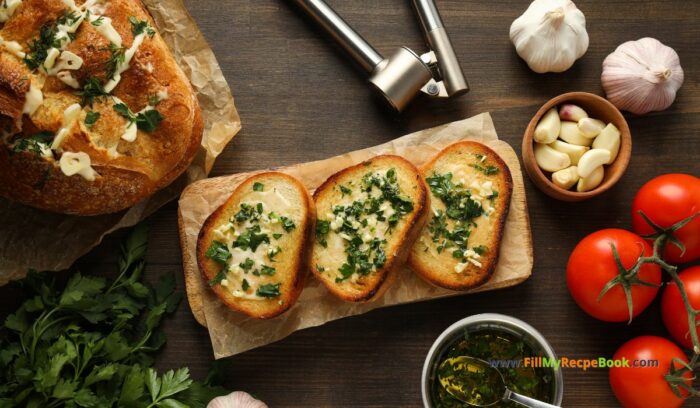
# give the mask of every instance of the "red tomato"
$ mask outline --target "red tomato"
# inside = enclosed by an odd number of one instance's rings
[[[693,346],[689,331],[687,312],[678,288],[675,283],[671,282],[664,291],[662,299],[662,313],[664,324],[674,339],[679,343],[685,347],[692,350]],[[696,309],[700,308],[700,266],[694,266],[680,273],[679,277],[682,281],[692,307]],[[700,336],[700,327],[695,329]]]
[[[700,212],[700,178],[684,174],[667,174],[655,178],[646,183],[638,192],[633,202],[632,209],[632,218],[633,230],[640,235],[647,235],[655,232],[653,228],[645,221],[639,213],[641,209],[649,219],[662,228],[669,228],[678,222]],[[681,257],[681,251],[675,244],[667,243],[663,258],[674,264],[689,262],[700,259],[700,215],[673,234],[685,245],[685,252]]]
[[[688,359],[681,349],[669,340],[655,336],[640,336],[629,341],[622,345],[615,354],[613,360],[620,360],[626,359],[629,363],[629,367],[612,367],[609,372],[610,383],[615,395],[624,408],[677,408],[684,404],[684,399],[680,398],[674,394],[671,387],[664,377],[670,371],[672,360],[676,358],[687,363]],[[636,360],[638,366],[644,360],[658,360],[658,366],[634,367]],[[686,373],[687,383],[691,384],[691,373]],[[674,362],[674,368],[681,368],[680,364]],[[683,396],[688,393],[681,390]]]
[[[575,248],[569,259],[567,267],[567,284],[570,292],[576,302],[586,313],[600,320],[612,322],[623,322],[629,320],[628,306],[623,288],[618,285],[610,289],[598,302],[598,296],[609,281],[618,276],[619,273],[610,244],[614,244],[624,267],[629,268],[634,265],[643,250],[645,256],[651,255],[653,251],[651,247],[644,239],[629,231],[618,229],[604,229],[585,237]],[[659,289],[654,287],[632,285],[633,315],[637,316],[652,302]],[[661,284],[661,269],[655,264],[646,264],[640,268],[639,279],[657,285]]]

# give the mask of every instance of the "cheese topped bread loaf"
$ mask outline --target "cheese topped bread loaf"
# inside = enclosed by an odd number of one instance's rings
[[[201,142],[203,127],[201,112],[193,90],[159,34],[152,19],[139,0],[3,0],[0,14],[0,195],[39,208],[56,212],[81,215],[95,215],[115,212],[128,208],[169,184],[188,167]]]

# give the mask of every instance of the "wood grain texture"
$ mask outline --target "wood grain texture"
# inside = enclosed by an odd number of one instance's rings
[[[527,8],[528,1],[494,0],[436,0],[473,91],[463,98],[449,101],[418,101],[401,116],[390,115],[374,102],[361,74],[301,16],[281,0],[185,0],[215,52],[236,97],[244,128],[216,164],[215,176],[319,159],[385,142],[403,134],[488,111],[492,112],[500,139],[508,141],[519,153],[522,133],[534,112],[549,98],[568,91],[585,91],[601,94],[600,78],[602,59],[622,42],[650,35],[678,50],[687,80],[670,110],[641,117],[627,116],[634,142],[633,156],[627,174],[606,194],[582,203],[563,204],[547,197],[526,180],[535,247],[535,271],[527,283],[505,290],[377,310],[363,316],[344,319],[322,327],[298,332],[281,342],[233,358],[225,374],[229,388],[251,391],[274,407],[420,407],[420,372],[426,352],[442,330],[461,317],[482,312],[498,312],[524,319],[540,330],[559,354],[574,358],[610,356],[624,341],[641,334],[665,335],[657,301],[630,325],[599,323],[581,312],[567,293],[564,271],[568,254],[582,237],[604,227],[630,228],[630,202],[636,190],[652,176],[669,172],[683,172],[699,175],[700,94],[699,1],[576,0],[586,16],[591,45],[587,54],[566,73],[541,75],[531,72],[517,56],[508,38],[509,23]],[[404,0],[327,0],[384,55],[402,44],[422,52],[425,48],[408,2]],[[161,369],[188,365],[196,376],[204,376],[212,360],[207,332],[198,326],[184,303],[165,327],[169,342],[158,363]],[[173,203],[152,216],[149,280],[164,272],[174,272],[182,282],[181,260],[177,237],[177,209]],[[605,370],[580,371],[566,368],[564,407],[616,407]],[[120,234],[116,234],[79,263],[81,269],[114,273],[115,252]],[[9,287],[0,289],[1,318],[17,305],[21,294]],[[697,400],[685,406],[700,406]]]

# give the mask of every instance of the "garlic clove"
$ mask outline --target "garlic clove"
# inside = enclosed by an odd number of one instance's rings
[[[552,173],[552,180],[555,185],[563,189],[568,190],[576,184],[580,178],[578,171],[576,166],[572,166],[565,169]]]
[[[577,165],[582,155],[590,149],[589,147],[585,146],[576,145],[564,142],[556,139],[553,143],[549,144],[549,146],[558,151],[567,154],[570,158],[572,165]]]
[[[75,153],[71,152],[64,152],[61,157],[59,163],[60,168],[64,175],[70,177],[76,175],[76,174],[81,176],[88,181],[95,181],[97,173],[91,166],[91,159],[89,155],[83,152],[79,152]]]
[[[598,187],[602,183],[604,176],[604,170],[603,166],[599,166],[586,178],[579,178],[577,185],[577,192],[585,192],[590,191]]]
[[[264,402],[256,399],[246,392],[237,391],[228,395],[215,398],[208,403],[207,408],[269,408]]]
[[[569,157],[567,154],[557,151],[545,144],[535,143],[534,150],[534,154],[536,162],[541,169],[550,172],[554,172],[570,166],[571,162]]]
[[[589,177],[593,172],[597,168],[607,163],[610,159],[611,155],[609,151],[604,149],[592,149],[585,153],[580,159],[578,163],[578,168],[579,176],[583,178]]]
[[[536,127],[533,137],[536,142],[548,144],[556,140],[560,132],[561,123],[556,108],[552,108],[544,115]]]
[[[578,123],[574,122],[564,121],[561,124],[561,128],[559,137],[566,142],[572,144],[582,146],[589,146],[592,144],[593,140],[582,135],[578,127]]]
[[[610,152],[610,158],[606,164],[612,164],[615,160],[619,152],[621,142],[620,131],[612,124],[608,124],[594,140],[592,146],[595,149],[603,149]]]
[[[595,138],[603,129],[606,125],[603,121],[596,119],[588,118],[584,118],[578,121],[578,126],[580,133],[584,136],[588,138]]]
[[[590,117],[585,110],[580,107],[576,105],[570,104],[565,104],[560,107],[559,114],[562,121],[569,121],[578,122],[582,119]]]
[[[652,111],[658,111],[666,109],[674,102],[677,92],[684,82],[684,74],[677,52],[654,38],[643,38],[636,41],[629,41],[622,44],[604,60],[601,81],[607,97],[617,108],[637,114],[645,114]]]

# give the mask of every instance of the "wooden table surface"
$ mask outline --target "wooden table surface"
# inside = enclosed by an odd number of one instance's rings
[[[420,407],[420,375],[425,355],[437,335],[452,323],[468,315],[486,312],[504,313],[528,321],[545,335],[559,355],[575,358],[610,357],[624,341],[641,334],[665,335],[657,301],[631,325],[602,323],[585,315],[571,300],[564,281],[567,257],[580,238],[604,227],[630,228],[630,202],[636,190],[648,179],[666,172],[700,173],[700,50],[698,46],[700,1],[667,1],[577,0],[586,16],[591,48],[566,74],[535,75],[517,55],[507,36],[511,22],[527,8],[528,1],[492,0],[437,0],[438,5],[473,91],[458,100],[418,100],[402,116],[392,115],[373,100],[363,77],[309,22],[282,0],[185,0],[187,6],[213,48],[232,88],[244,127],[217,162],[213,176],[320,159],[388,141],[404,134],[488,111],[492,113],[499,136],[520,152],[521,133],[538,107],[552,96],[569,91],[586,91],[602,94],[599,77],[603,58],[622,42],[651,35],[678,51],[687,79],[674,105],[666,112],[628,118],[634,143],[631,165],[618,185],[602,197],[578,204],[559,203],[541,194],[527,178],[526,182],[535,249],[534,275],[524,284],[505,290],[383,309],[296,333],[282,341],[232,358],[226,372],[228,387],[254,393],[273,407],[382,406]],[[384,55],[403,45],[422,53],[426,49],[408,0],[328,0],[331,5]],[[196,324],[184,302],[165,328],[169,343],[157,362],[160,369],[189,366],[195,376],[204,377],[213,359],[207,331]],[[172,270],[183,283],[177,232],[176,203],[172,203],[152,216],[148,277]],[[564,370],[566,407],[604,407],[617,405],[608,384],[607,370]],[[122,234],[117,233],[80,262],[80,269],[112,274],[117,244]],[[20,302],[15,291],[0,289],[0,310],[3,316]],[[685,406],[700,406],[696,400]]]

